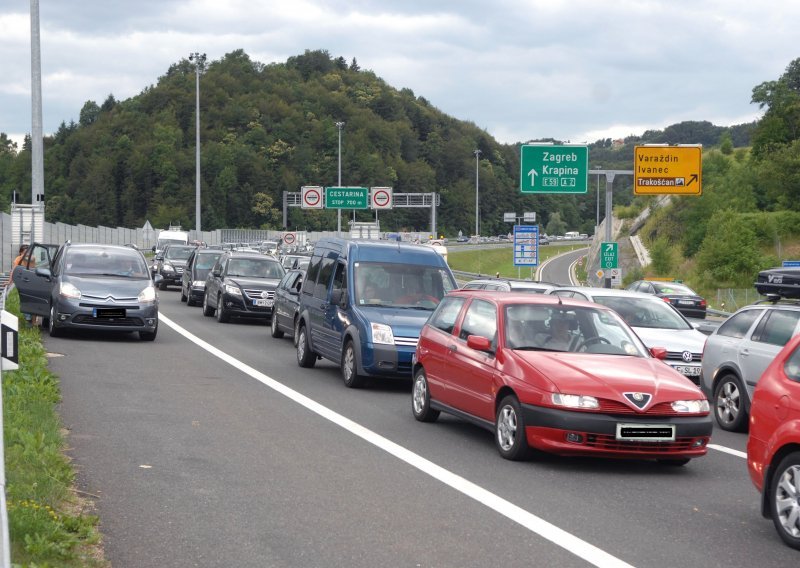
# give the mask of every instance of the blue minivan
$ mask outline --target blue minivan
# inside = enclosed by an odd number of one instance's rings
[[[301,292],[295,333],[298,365],[312,368],[318,358],[325,358],[340,365],[346,387],[355,388],[362,387],[368,377],[411,377],[412,360],[422,327],[443,296],[456,287],[455,279],[444,258],[431,247],[397,242],[327,238],[316,242]]]

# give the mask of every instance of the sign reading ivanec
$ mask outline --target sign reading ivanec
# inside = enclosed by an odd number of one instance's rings
[[[669,194],[696,195],[702,195],[702,147],[695,145],[673,146],[651,145],[653,146],[636,146],[634,156],[634,195]]]

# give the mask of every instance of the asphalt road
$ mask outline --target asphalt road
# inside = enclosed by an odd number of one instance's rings
[[[81,490],[96,497],[107,557],[115,568],[156,566],[319,567],[625,566],[650,567],[683,566],[793,566],[800,557],[781,543],[771,523],[759,515],[758,494],[749,481],[744,456],[746,435],[715,431],[712,441],[718,449],[680,469],[648,462],[542,457],[523,463],[506,462],[496,453],[490,433],[448,416],[431,425],[415,422],[410,412],[410,381],[376,382],[364,390],[346,390],[334,365],[321,361],[311,370],[298,368],[291,339],[273,340],[266,325],[243,322],[221,324],[179,301],[177,289],[160,293],[162,321],[155,343],[141,342],[134,336],[73,335],[44,339],[53,371],[60,376],[63,398],[60,407]]]

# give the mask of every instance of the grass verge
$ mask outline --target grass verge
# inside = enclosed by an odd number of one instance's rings
[[[511,246],[499,248],[471,250],[455,250],[451,248],[448,252],[448,264],[452,270],[471,272],[494,277],[499,271],[500,277],[531,279],[535,278],[536,271],[528,267],[523,267],[519,269],[513,264],[513,250]],[[574,245],[564,246],[558,245],[539,246],[539,264],[552,257],[581,247]]]
[[[103,558],[97,517],[87,513],[92,504],[81,498],[73,489],[75,474],[64,452],[66,445],[55,408],[60,399],[60,389],[57,377],[48,370],[46,354],[41,341],[39,328],[28,325],[20,316],[18,295],[14,289],[7,295],[6,310],[19,317],[19,370],[3,372],[3,413],[6,470],[6,488],[12,565],[32,568],[59,567],[67,568],[78,567],[100,568],[110,566]]]

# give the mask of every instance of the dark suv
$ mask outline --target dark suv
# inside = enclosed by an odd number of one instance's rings
[[[231,316],[271,319],[275,290],[285,273],[283,266],[273,257],[255,253],[228,251],[221,255],[207,277],[203,299],[203,315],[208,316],[216,315],[218,322],[228,322]]]

